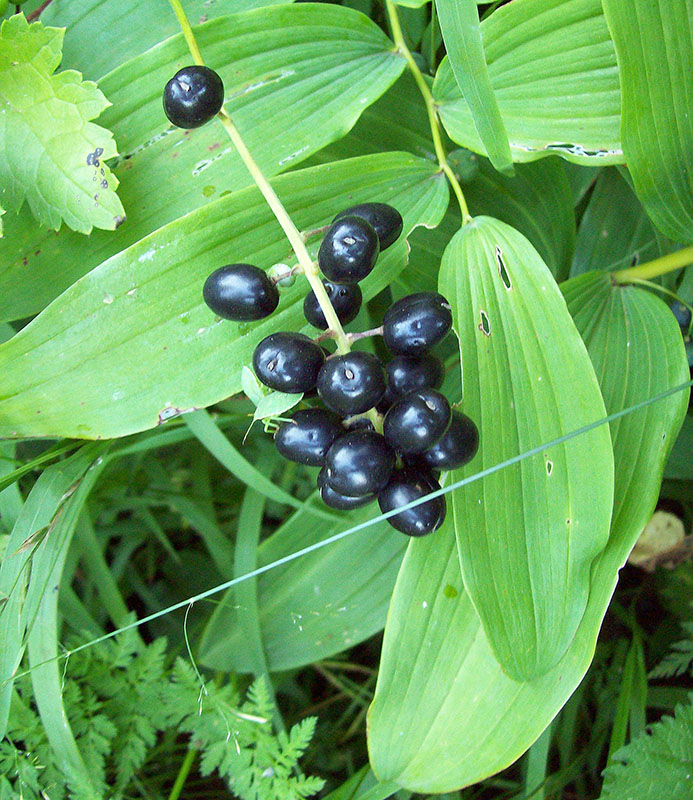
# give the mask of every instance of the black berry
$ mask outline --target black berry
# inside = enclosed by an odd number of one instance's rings
[[[257,346],[253,354],[253,365],[257,378],[272,389],[288,393],[310,392],[316,385],[318,373],[325,360],[325,355],[321,347],[303,334],[288,332],[278,332],[265,337]]]
[[[381,435],[372,431],[360,430],[346,433],[334,442],[327,453],[325,463],[325,480],[336,493],[352,497],[360,497],[375,493],[386,486],[395,465],[395,456],[393,451]]]
[[[393,397],[398,398],[412,391],[427,388],[439,389],[442,384],[444,376],[444,370],[442,362],[436,357],[428,353],[424,353],[420,356],[411,356],[403,355],[397,356],[387,363],[386,370],[388,381],[388,388],[391,392]]]
[[[275,435],[275,443],[278,451],[281,455],[289,460],[312,466],[321,466],[324,462],[327,451],[332,444],[344,431],[337,416],[324,409],[318,408],[311,408],[294,412],[288,421],[281,423]]]
[[[163,104],[165,113],[170,122],[177,127],[188,129],[196,128],[204,124],[217,114],[223,105],[224,95],[223,82],[217,73],[205,66],[191,65],[179,70],[166,84],[163,95]]]
[[[439,485],[425,470],[397,469],[392,475],[388,485],[378,493],[378,502],[381,510],[384,514],[421,498],[432,492],[440,489]],[[390,517],[386,520],[398,530],[410,536],[423,536],[436,530],[444,522],[446,511],[445,497],[441,495]]]
[[[479,442],[479,433],[476,425],[469,417],[453,409],[451,422],[449,428],[438,442],[420,456],[420,460],[435,470],[448,470],[462,467],[472,459],[478,450]]]
[[[383,320],[383,335],[386,346],[395,354],[410,355],[419,355],[440,341],[450,330],[452,323],[452,317],[449,303],[441,294],[430,292],[424,292],[406,296],[395,303],[386,311]]]
[[[385,417],[383,424],[383,434],[388,443],[400,452],[408,454],[417,454],[429,449],[440,440],[450,424],[451,418],[451,408],[445,396],[433,389],[424,389],[406,395],[392,405]]]
[[[317,484],[321,498],[325,504],[332,508],[340,510],[349,510],[363,506],[375,500],[376,494],[370,494],[358,497],[352,497],[340,494],[333,489],[327,481],[326,472],[324,466],[317,477]]]
[[[279,291],[263,270],[248,264],[233,264],[219,268],[210,274],[203,287],[203,299],[211,310],[224,319],[236,321],[258,320],[268,316],[275,310],[279,302]]]
[[[318,393],[325,405],[342,416],[354,415],[364,412],[373,407],[379,402],[386,390],[385,371],[378,357],[368,352],[355,351],[328,359],[320,370],[317,381]]]
[[[362,301],[362,292],[357,283],[335,284],[329,281],[323,281],[327,294],[342,325],[346,325],[356,317],[360,309]],[[303,309],[305,317],[310,324],[325,331],[328,325],[314,292],[312,290],[304,300]]]
[[[370,273],[376,262],[379,252],[379,242],[377,234],[371,225],[362,218],[354,216],[346,216],[331,225],[321,244],[318,254],[318,263],[324,275],[333,283],[352,283],[360,281]]]
[[[403,229],[403,220],[399,212],[394,207],[383,203],[373,202],[352,206],[342,211],[334,218],[333,223],[349,214],[366,220],[374,229],[378,235],[380,250],[383,251],[396,241]]]

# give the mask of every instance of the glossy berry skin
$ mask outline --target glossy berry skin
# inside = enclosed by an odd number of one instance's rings
[[[400,398],[410,392],[426,388],[439,389],[442,384],[444,376],[444,370],[442,362],[436,357],[428,353],[424,353],[420,356],[411,356],[403,355],[397,356],[387,363],[386,368],[388,387],[394,398]]]
[[[432,476],[423,471],[405,468],[394,471],[388,484],[378,495],[378,502],[382,512],[386,513],[421,498],[430,493],[441,488]],[[440,527],[446,516],[446,501],[443,495],[389,517],[387,520],[394,528],[408,535],[416,537],[428,534]]]
[[[376,497],[375,493],[359,497],[351,497],[340,494],[333,489],[327,481],[326,474],[326,469],[323,467],[318,476],[317,480],[317,484],[321,498],[326,505],[332,508],[340,510],[349,510],[363,506],[374,501]]]
[[[328,280],[338,284],[358,282],[367,276],[375,265],[380,248],[377,234],[371,225],[363,219],[352,215],[344,217],[332,224],[321,244],[318,254],[319,267]]]
[[[451,409],[446,397],[434,389],[423,389],[406,395],[392,405],[385,417],[383,424],[383,434],[388,443],[399,452],[412,455],[422,453],[430,448],[441,439],[451,422]]]
[[[479,434],[476,424],[467,416],[457,410],[453,410],[451,422],[449,428],[438,442],[420,456],[421,461],[434,470],[447,470],[459,468],[470,462],[477,452],[479,445]]]
[[[336,439],[344,433],[338,416],[324,409],[318,408],[311,408],[295,411],[290,417],[290,421],[283,422],[279,427],[275,435],[275,444],[279,453],[286,459],[310,466],[322,466],[328,449]]]
[[[323,281],[327,294],[342,325],[346,325],[358,315],[362,301],[362,292],[357,283],[335,284],[329,281]],[[328,325],[315,295],[312,290],[305,298],[303,306],[304,316],[310,324],[319,329],[326,330]]]
[[[386,387],[385,371],[378,357],[368,352],[354,351],[347,354],[331,357],[320,370],[317,381],[318,394],[326,406],[342,416],[347,416],[362,413],[375,406],[385,393]]]
[[[325,461],[325,480],[336,493],[352,497],[360,497],[376,493],[386,486],[395,465],[395,454],[382,436],[374,431],[360,430],[346,433],[334,442],[328,451]]]
[[[342,211],[334,217],[333,223],[349,214],[366,220],[375,230],[379,238],[380,251],[384,250],[394,243],[400,236],[403,228],[403,220],[396,208],[384,203],[373,202],[352,206]]]
[[[209,275],[203,287],[203,297],[205,302],[214,313],[225,319],[235,321],[252,321],[267,317],[275,310],[279,302],[279,293],[277,288],[264,271],[255,266],[240,263],[220,267]]]
[[[253,366],[258,379],[272,389],[287,393],[306,393],[315,388],[318,374],[325,360],[325,355],[321,347],[303,334],[288,332],[278,332],[265,337],[257,346],[253,354]]]
[[[385,312],[383,319],[383,334],[384,342],[391,352],[400,355],[420,355],[441,340],[450,330],[452,323],[452,317],[449,303],[441,294],[430,292],[424,292],[406,296],[395,303]]]
[[[166,84],[163,95],[163,103],[166,116],[173,125],[187,130],[199,127],[207,122],[217,114],[223,105],[224,95],[223,82],[217,73],[205,66],[191,65],[179,70]]]

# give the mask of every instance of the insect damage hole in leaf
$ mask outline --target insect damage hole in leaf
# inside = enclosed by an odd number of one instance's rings
[[[512,282],[507,271],[502,255],[502,249],[496,244],[495,251],[495,255],[499,273],[499,274],[507,291],[512,289]]]
[[[478,327],[481,332],[486,336],[490,336],[490,324],[488,316],[482,308],[480,311],[480,317],[481,321]]]

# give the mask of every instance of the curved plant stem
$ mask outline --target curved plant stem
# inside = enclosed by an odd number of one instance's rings
[[[637,266],[615,271],[610,275],[616,283],[628,283],[636,279],[646,280],[662,275],[693,263],[693,246],[690,246]]]
[[[436,156],[441,169],[448,179],[456,196],[461,212],[463,225],[472,220],[459,181],[447,161],[447,155],[442,140],[440,126],[433,97],[427,84],[404,39],[396,8],[392,0],[386,0],[386,7],[392,29],[393,37],[399,51],[405,58],[425,102]]]
[[[169,795],[168,800],[178,800],[186,780],[197,755],[197,750],[191,747],[187,752],[185,757],[181,765],[174,784]]]
[[[350,343],[320,278],[317,263],[311,259],[303,236],[296,226],[273,188],[248,149],[241,135],[226,109],[222,106],[218,116],[245,165],[283,230],[315,295],[336,343],[338,354],[350,353]],[[186,41],[196,63],[202,66],[204,63],[192,30],[180,0],[169,0],[178,20]],[[371,409],[368,413],[377,431],[382,429],[382,419],[375,409]]]

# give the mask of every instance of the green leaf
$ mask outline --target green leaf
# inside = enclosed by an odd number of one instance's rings
[[[415,791],[444,792],[477,782],[513,763],[540,735],[580,683],[591,662],[600,626],[617,581],[617,575],[656,504],[664,462],[687,408],[688,392],[680,392],[611,423],[615,460],[615,510],[608,545],[594,565],[590,600],[569,650],[555,668],[537,680],[521,683],[511,681],[496,662],[462,582],[451,523],[447,523],[435,537],[411,542],[399,574],[387,625],[376,695],[369,714],[369,748],[372,766],[382,780],[391,779]],[[653,295],[631,287],[613,287],[606,275],[591,273],[564,284],[568,305],[587,344],[610,413],[616,412],[687,381],[688,369],[678,327],[664,303]]]
[[[75,281],[103,261],[166,224],[253,182],[218,119],[196,130],[184,131],[171,127],[162,112],[161,91],[167,80],[190,59],[186,43],[180,34],[129,61],[103,78],[100,85],[113,104],[100,120],[114,132],[122,154],[112,168],[121,183],[119,191],[129,219],[113,234],[94,233],[87,239],[64,230],[57,236],[38,229],[28,213],[6,221],[7,237],[0,244],[0,319],[17,319],[37,312]],[[406,63],[383,32],[363,15],[338,6],[297,4],[266,8],[211,20],[198,28],[195,34],[202,52],[223,78],[228,108],[257,163],[268,177],[288,169],[346,133],[362,113],[401,73]]]
[[[693,99],[693,5],[679,0],[639,0],[626,4],[613,0],[604,0],[604,11],[615,44],[621,82],[622,104],[621,135],[625,157],[638,195],[653,222],[670,239],[693,244],[693,117],[690,112]]]
[[[490,80],[510,142],[513,161],[530,161],[553,152],[575,163],[594,164],[620,163],[624,160],[619,137],[620,96],[615,52],[601,8],[601,0],[515,0],[496,10],[482,22],[481,29]],[[471,110],[459,92],[449,59],[440,64],[434,85],[434,95],[445,128],[454,141],[479,153],[485,153],[485,148],[475,128]]]
[[[688,800],[693,792],[693,771],[691,767],[693,760],[693,704],[676,706],[675,717],[666,716],[650,728],[652,732],[643,734],[614,755],[614,759],[622,763],[610,765],[604,772],[604,783],[600,800],[621,800],[627,796],[630,800],[660,800],[665,797],[671,800]]]
[[[459,91],[466,101],[471,113],[478,135],[491,162],[496,169],[513,173],[512,160],[507,134],[490,81],[481,33],[478,10],[474,0],[436,0],[439,21],[449,60]]]
[[[117,153],[113,137],[108,130],[89,122],[110,104],[94,83],[82,81],[81,75],[73,70],[53,74],[60,62],[64,30],[46,28],[39,22],[29,25],[22,13],[2,22],[0,30],[0,179],[2,202],[10,210],[18,211],[25,200],[40,223],[57,230],[63,220],[74,230],[89,234],[93,226],[113,230],[124,220],[123,207],[115,192],[118,182],[104,161]]]
[[[202,301],[201,287],[210,271],[222,264],[246,260],[265,268],[287,257],[288,244],[259,191],[251,188],[229,195],[170,224],[108,260],[68,290],[11,340],[0,346],[0,365],[12,363],[12,369],[0,368],[0,436],[68,435],[85,438],[112,437],[151,427],[187,410],[207,406],[240,390],[242,365],[250,363],[255,345],[274,329],[297,329],[305,325],[301,304],[309,286],[304,280],[282,293],[279,309],[271,317],[254,324],[218,321]],[[419,224],[436,224],[448,203],[447,186],[435,164],[403,154],[383,154],[300,171],[275,179],[274,186],[300,228],[307,231],[325,224],[341,209],[355,200],[389,202],[402,212],[406,233]],[[361,285],[367,300],[391,282],[406,263],[407,243],[402,239],[383,254],[376,269]],[[319,243],[314,238],[309,244],[314,253]]]
[[[591,563],[607,543],[613,496],[613,460],[608,429],[603,427],[521,463],[512,473],[500,472],[454,494],[452,501],[464,581],[498,661],[514,680],[536,679],[556,664],[571,643],[588,601]],[[532,245],[514,229],[490,217],[480,217],[462,228],[447,247],[441,266],[440,290],[453,306],[453,324],[459,338],[464,390],[463,410],[477,422],[480,430],[480,453],[463,474],[484,469],[605,416],[605,410],[590,359],[551,275]]]
[[[78,69],[87,77],[96,80],[127,60],[181,31],[172,9],[165,4],[153,3],[149,0],[119,0],[117,10],[105,4],[105,0],[69,0],[69,2],[53,2],[40,14],[44,24],[67,28],[62,63],[64,68]],[[184,6],[187,16],[193,25],[221,16],[258,7],[290,2],[294,0],[185,0]]]
[[[600,173],[579,227],[571,271],[571,277],[593,270],[610,270],[621,269],[653,259],[660,255],[655,232],[640,203],[630,187],[615,168],[605,168]]]
[[[269,671],[274,672],[296,668],[333,655],[375,634],[383,627],[394,583],[406,543],[405,537],[394,532],[387,522],[383,521],[257,577],[257,599],[259,611],[259,626]],[[256,668],[254,653],[247,645],[245,630],[252,622],[253,609],[239,603],[237,592],[233,588],[225,594],[206,627],[199,648],[200,661],[208,668],[252,673]],[[297,511],[270,537],[261,543],[257,552],[257,566],[263,566],[327,538],[376,515],[377,509],[371,506],[354,512],[335,514],[335,522],[316,524],[309,505],[322,503],[314,494],[305,509]]]
[[[241,372],[241,386],[245,395],[257,406],[265,396],[265,392],[262,385],[253,372],[248,366],[243,366]]]

